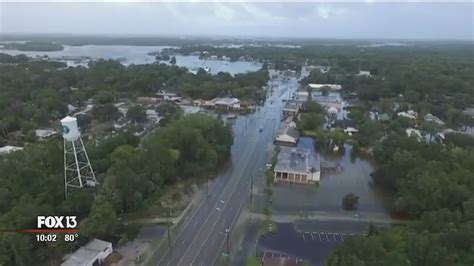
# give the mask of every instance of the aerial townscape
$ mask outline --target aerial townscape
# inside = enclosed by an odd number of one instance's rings
[[[342,266],[419,265],[423,266],[474,265],[474,44],[473,3],[422,3],[369,1],[348,3],[186,2],[56,3],[0,3],[0,265],[53,265],[274,266],[315,265]],[[49,229],[40,228],[40,216],[65,217],[68,227],[71,216],[78,222],[73,227]]]

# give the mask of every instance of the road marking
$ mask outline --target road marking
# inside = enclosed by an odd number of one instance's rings
[[[207,216],[203,224],[200,228],[198,232],[196,233],[194,238],[190,245],[186,248],[186,250],[183,255],[178,264],[179,265],[186,255],[191,246],[194,242],[199,234],[202,230],[210,217],[212,213],[212,212],[207,215]],[[248,160],[248,155],[252,153],[251,151],[252,145],[247,145],[249,146],[246,146],[242,155],[238,160],[237,164],[235,165],[239,165],[247,158]],[[232,187],[232,182],[228,182],[224,187],[221,192],[220,195],[225,195],[225,191],[226,191],[231,188],[231,193],[229,194],[232,194],[235,189],[236,188],[238,183],[238,179]],[[233,173],[229,179],[231,181],[233,176],[234,177],[236,173]],[[203,200],[200,206],[205,202],[207,201]],[[168,253],[169,249],[168,248],[165,254],[166,255]],[[158,263],[158,265],[161,260],[166,256],[163,256]],[[169,265],[171,261],[168,261],[167,265]],[[183,228],[180,233],[181,234],[184,229],[185,228]],[[195,213],[200,209],[198,207],[198,209]],[[239,175],[242,175],[243,171],[242,173]],[[214,205],[218,203],[216,201],[216,203]]]
[[[325,235],[328,242],[329,242],[329,239],[327,234],[325,232],[324,236]]]
[[[305,240],[305,233],[302,234],[303,240],[304,242]]]
[[[237,211],[237,214],[239,214],[239,215],[235,215],[229,228],[232,228],[235,224],[237,220],[240,215],[241,211],[246,201],[244,200],[243,200],[240,205],[240,206]],[[214,258],[212,265],[215,265],[215,263],[219,255],[219,253],[218,251]],[[219,248],[218,247],[219,252],[221,250],[223,246],[225,241],[223,239]]]
[[[310,233],[311,234],[311,238],[314,242],[314,238],[312,233]]]
[[[185,221],[173,243],[173,246],[177,241],[186,227],[193,218],[194,218],[201,208],[202,208],[203,204],[207,202],[204,198],[203,198],[197,207],[188,218],[185,218]],[[222,189],[220,195],[224,194],[228,187],[230,187],[231,182],[227,182]],[[157,264],[159,265],[163,258],[168,257],[166,256],[169,252],[170,250],[171,249],[167,248],[164,254],[159,260]],[[243,155],[237,159],[236,164],[237,165],[238,165],[245,159],[247,155]],[[210,191],[211,191],[217,186],[218,182],[212,182],[211,184]],[[246,149],[245,148],[249,149],[252,145],[247,145],[244,149],[243,153],[245,153]],[[209,205],[205,204],[207,205],[204,205],[205,209],[207,209]],[[227,180],[222,178],[221,178],[220,180]],[[169,260],[167,264],[168,266],[170,261]],[[199,231],[201,231],[202,227],[201,228]],[[247,154],[249,153],[248,151]]]
[[[332,234],[334,241],[337,242],[335,235],[336,234]]]
[[[319,232],[317,233],[318,235],[320,243],[322,240]]]

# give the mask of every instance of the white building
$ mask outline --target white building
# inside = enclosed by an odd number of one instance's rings
[[[23,149],[22,147],[12,146],[6,145],[8,146],[0,147],[0,155],[3,155],[8,154],[12,152],[19,151],[17,150],[21,150]]]
[[[274,171],[274,176],[276,181],[280,181],[294,183],[310,184],[319,182],[320,178],[320,164],[319,155],[304,148],[298,148],[282,147],[277,157],[277,162]]]
[[[307,85],[313,89],[321,89],[325,87],[326,87],[331,90],[338,90],[342,89],[342,86],[338,84],[317,84],[311,83]]]
[[[355,74],[358,76],[371,77],[371,72],[369,71],[360,70],[358,74]]]
[[[275,139],[275,143],[285,145],[296,146],[297,143],[299,138],[299,133],[297,129],[293,127],[288,126],[280,129],[279,130]]]
[[[425,115],[424,119],[429,122],[433,122],[441,126],[445,125],[445,124],[442,120],[435,116],[430,113],[429,113]]]
[[[89,243],[75,251],[74,254],[66,255],[67,259],[60,265],[65,266],[92,266],[101,265],[108,256],[113,252],[112,243],[97,239],[92,239]]]
[[[416,112],[412,110],[408,110],[407,112],[399,112],[398,111],[397,116],[402,117],[403,117],[411,119],[416,119],[417,115],[418,116],[417,112]]]
[[[229,109],[240,109],[240,100],[236,98],[218,98],[214,100],[214,105],[217,107]]]
[[[49,138],[57,134],[58,134],[58,132],[52,129],[38,129],[34,131],[36,136],[39,140],[44,140]]]
[[[407,128],[405,131],[408,137],[416,137],[417,139],[417,140],[421,141],[422,137],[423,139],[421,132],[419,130],[412,128]]]

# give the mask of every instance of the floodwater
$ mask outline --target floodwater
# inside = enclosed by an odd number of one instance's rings
[[[88,57],[95,60],[102,58],[105,59],[119,60],[123,65],[140,64],[150,64],[155,62],[155,57],[147,54],[156,51],[160,51],[165,48],[171,48],[171,46],[137,46],[115,45],[95,45],[73,46],[64,45],[64,50],[47,52],[37,51],[20,51],[16,50],[0,49],[0,53],[4,53],[12,55],[24,54],[30,57],[44,56],[46,55],[51,58],[58,58],[63,56],[78,57]],[[259,70],[262,64],[254,62],[234,62],[214,60],[201,60],[196,56],[188,56],[176,55],[176,65],[187,68],[195,72],[199,68],[210,68],[210,73],[215,74],[219,72],[227,72],[233,75],[240,73],[250,72]],[[87,61],[75,62],[69,59],[66,63],[70,66],[87,66]]]
[[[320,153],[321,161],[340,163],[341,170],[322,171],[321,175],[320,186],[276,183],[273,189],[272,203],[272,209],[277,212],[288,212],[293,213],[298,212],[329,211],[343,212],[342,201],[343,197],[349,193],[353,193],[360,197],[357,210],[361,212],[382,213],[389,216],[389,208],[392,198],[379,188],[372,185],[370,174],[373,170],[371,163],[363,158],[351,157],[351,145],[345,145],[345,150],[343,156],[328,156]],[[303,137],[303,143],[309,143]]]

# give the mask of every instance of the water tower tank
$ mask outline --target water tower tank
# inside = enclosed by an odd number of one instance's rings
[[[62,126],[62,135],[64,139],[69,141],[73,141],[77,140],[80,136],[80,134],[77,123],[77,119],[75,117],[67,116],[60,121]]]

